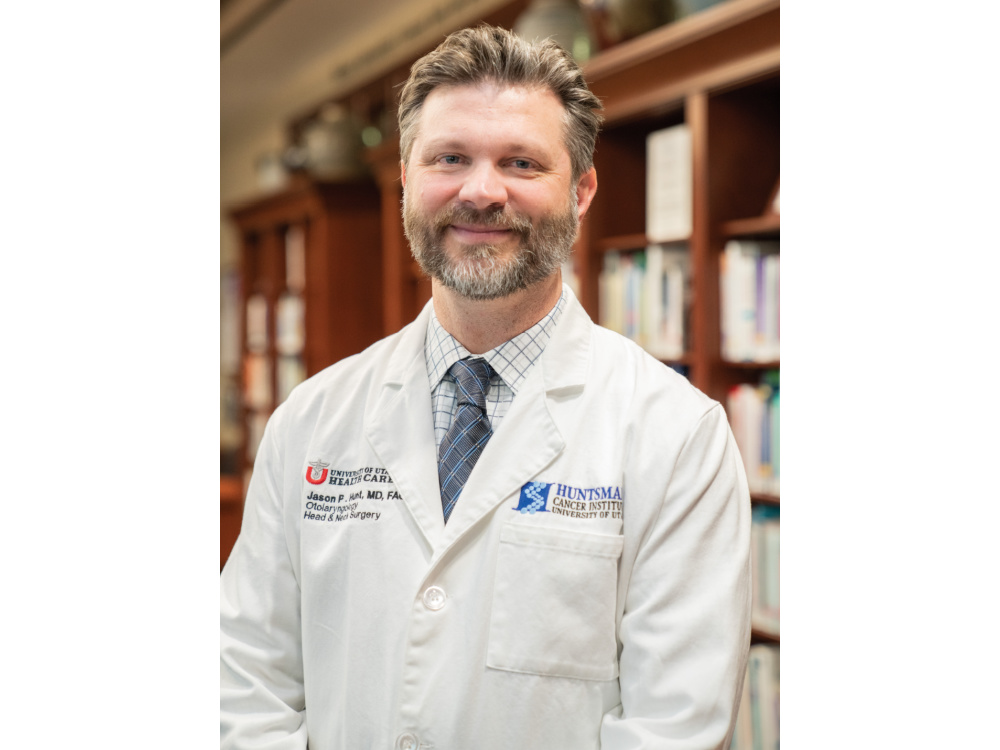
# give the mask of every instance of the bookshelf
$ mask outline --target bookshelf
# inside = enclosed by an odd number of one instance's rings
[[[344,357],[360,351],[383,336],[381,281],[382,277],[381,195],[373,182],[331,183],[297,175],[287,188],[236,207],[229,213],[238,229],[241,249],[242,365],[241,402],[243,437],[236,462],[237,474],[222,477],[220,497],[221,555],[223,566],[239,532],[246,482],[266,420],[295,384]]]
[[[780,240],[780,215],[772,207],[780,170],[780,0],[731,0],[602,53],[584,66],[588,82],[605,104],[606,122],[594,154],[599,180],[598,194],[583,226],[576,256],[582,302],[595,319],[600,308],[600,273],[607,253],[628,248],[641,250],[650,244],[646,234],[647,137],[654,132],[684,124],[690,130],[691,174],[691,234],[686,240],[692,268],[685,354],[668,364],[683,364],[691,383],[726,406],[731,389],[744,384],[757,385],[781,370],[778,359],[757,362],[727,361],[722,354],[721,258],[729,241],[774,242]],[[775,492],[752,492],[753,507],[780,513],[780,496]],[[781,640],[776,632],[755,627],[752,642],[777,645]]]

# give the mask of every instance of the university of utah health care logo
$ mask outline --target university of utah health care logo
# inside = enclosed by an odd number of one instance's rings
[[[310,463],[306,471],[306,478],[309,483],[316,485],[322,484],[326,481],[328,474],[328,467],[330,464],[318,459]]]

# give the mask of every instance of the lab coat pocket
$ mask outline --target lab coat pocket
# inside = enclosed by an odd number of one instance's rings
[[[501,670],[591,680],[611,680],[618,676],[615,624],[618,560],[622,552],[623,538],[619,536],[508,524],[501,531],[486,666]]]

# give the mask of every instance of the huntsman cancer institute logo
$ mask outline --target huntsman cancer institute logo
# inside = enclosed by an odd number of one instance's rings
[[[548,512],[547,506],[549,490],[552,485],[551,483],[538,482],[530,482],[522,486],[518,504],[515,510],[519,510],[523,514],[534,514],[537,512]]]
[[[330,464],[319,459],[310,463],[306,471],[306,480],[310,483],[316,485],[322,484],[326,481],[328,474],[328,468]]]
[[[517,506],[512,509],[524,514],[533,514],[543,512],[581,519],[622,519],[622,491],[619,485],[604,485],[589,487],[580,487],[563,484],[531,481],[522,486]]]

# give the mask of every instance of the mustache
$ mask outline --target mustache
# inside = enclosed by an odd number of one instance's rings
[[[512,210],[506,205],[483,209],[478,209],[465,205],[450,205],[439,211],[434,220],[434,227],[439,232],[443,232],[446,227],[454,223],[472,224],[490,229],[499,229],[512,231],[522,236],[530,235],[532,228],[532,224],[529,218]]]

